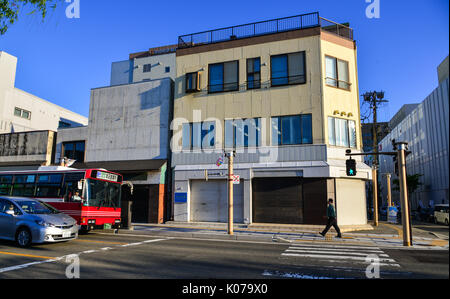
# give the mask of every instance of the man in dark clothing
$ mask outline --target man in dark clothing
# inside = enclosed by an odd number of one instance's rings
[[[333,205],[333,199],[329,199],[328,204],[329,202],[327,209],[327,215],[328,219],[326,227],[323,232],[319,233],[323,236],[325,236],[329,229],[333,226],[338,234],[337,236],[338,238],[342,238],[342,236],[339,228],[337,224],[336,215],[335,209]]]

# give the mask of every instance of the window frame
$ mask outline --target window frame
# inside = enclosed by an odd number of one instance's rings
[[[199,72],[190,72],[185,74],[185,92],[188,93],[192,93],[200,91],[200,76]],[[192,83],[192,87],[190,88],[188,88],[189,86],[188,82],[190,79],[191,78],[195,78],[195,82]],[[194,81],[193,79],[192,81]]]
[[[70,141],[64,142],[62,143],[61,158],[62,158],[66,157],[70,159],[74,159],[79,163],[84,163],[86,156],[86,141],[84,140],[79,140],[75,141]],[[76,154],[77,150],[76,149],[76,145],[80,143],[83,143],[84,145],[83,157],[82,161],[76,160]],[[70,157],[66,155],[66,146],[69,144],[73,144],[72,156]]]
[[[249,148],[258,148],[262,146],[262,134],[261,130],[263,118],[259,117],[254,118],[238,119],[224,119],[224,136],[223,149]],[[247,145],[245,142],[246,139],[245,132],[241,134],[243,134],[243,145],[238,145],[237,139],[238,135],[236,132],[237,130],[236,121],[243,121],[243,127],[248,129],[247,136]],[[250,145],[250,130],[249,132],[250,127],[247,123],[248,120],[252,120],[255,121],[255,132],[256,130],[255,139],[255,145]],[[227,143],[227,122],[231,122],[232,134],[232,144],[230,147]]]
[[[357,126],[357,122],[354,120],[342,118],[332,116],[328,116],[327,120],[328,124],[328,143],[330,146],[334,146],[344,148],[351,148],[356,149],[358,148],[357,129],[356,124]],[[348,143],[347,145],[337,145],[337,143],[336,124],[335,119],[344,120],[346,123],[347,128],[346,133],[346,139]],[[354,146],[352,146],[351,141],[350,126],[350,122],[354,122],[354,131],[355,135]],[[330,119],[334,120],[333,121],[333,127],[334,131],[333,134],[334,140],[334,144],[330,142]]]
[[[151,72],[152,68],[152,65],[150,64],[144,64],[143,67],[143,73],[147,73]]]
[[[247,90],[258,89],[262,88],[261,87],[261,57],[255,57],[253,58],[247,58],[246,63],[246,80]],[[254,69],[255,68],[254,65],[255,60],[259,60],[259,71],[256,72]],[[259,76],[259,80],[255,80],[249,81],[249,76],[255,76],[255,74],[258,74]],[[249,63],[250,61],[253,65],[253,72],[249,72]],[[250,87],[249,83],[252,82],[253,86],[254,87]]]
[[[351,91],[351,89],[352,83],[350,82],[349,63],[348,61],[326,54],[325,55],[325,82],[326,86],[332,87],[335,88],[342,90]],[[329,58],[334,59],[335,63],[334,65],[335,67],[336,78],[333,78],[327,77],[327,67],[326,62],[327,58]],[[346,64],[346,66],[348,78],[349,82],[341,80],[340,81],[339,74],[339,69],[338,65],[339,61],[347,63]],[[326,80],[334,80],[336,84],[336,85],[329,84]],[[348,88],[342,87],[341,88],[339,82],[343,82],[344,84],[348,85]]]
[[[275,116],[271,117],[271,139],[272,137],[271,144],[273,146],[280,146],[303,145],[311,145],[314,143],[313,134],[313,128],[312,113],[303,113],[305,114],[285,115],[279,116]],[[289,117],[299,117],[300,131],[300,143],[296,143],[284,144],[283,141],[283,131],[282,118],[287,118]],[[303,121],[303,118],[307,116],[309,116],[309,117],[311,121],[311,138],[310,142],[303,142],[304,137],[304,129],[302,125]],[[274,118],[278,119],[278,128],[277,132],[279,132],[279,135],[278,133],[274,136],[273,132],[274,134],[273,119],[276,119]]]
[[[216,145],[216,130],[217,126],[215,121],[203,121],[201,122],[191,122],[182,124],[182,151],[205,150],[210,149],[214,149]],[[213,124],[213,130],[212,128],[213,135],[212,140],[214,145],[207,145],[209,146],[204,145],[203,139],[212,132],[203,128],[209,123],[208,129],[211,129],[211,124]],[[189,146],[185,148],[184,128],[188,125],[189,127]],[[195,137],[194,130],[194,125],[200,125],[200,136],[196,136]],[[196,141],[196,139],[200,137],[200,147],[194,146],[194,137]],[[202,134],[206,131],[205,135]]]
[[[18,107],[15,107],[14,110],[14,116],[29,120],[31,120],[31,118],[32,112]],[[28,113],[28,117],[24,117],[24,113]],[[17,115],[16,112],[20,112],[20,115]]]
[[[281,54],[273,55],[270,56],[270,77],[271,87],[276,87],[292,85],[302,85],[307,83],[307,70],[306,55],[306,51],[296,51],[298,52],[293,52]],[[289,55],[297,54],[301,53],[303,57],[303,75],[302,75],[304,78],[303,82],[290,82],[291,75],[290,77],[289,74]],[[283,57],[281,56],[285,56],[287,57],[286,62],[286,67],[287,77],[278,77],[274,78],[273,75],[273,58],[276,57]],[[277,84],[272,83],[277,79],[287,79],[287,83]],[[297,76],[292,76],[295,77],[299,77]]]
[[[232,60],[230,61],[208,64],[208,94],[218,93],[223,92],[228,92],[239,91],[239,60]],[[222,90],[211,90],[211,86],[220,86],[220,84],[210,85],[211,79],[211,66],[218,66],[216,65],[221,65],[223,66],[222,79]],[[226,83],[225,82],[225,76],[226,78],[225,69],[225,64],[227,64],[228,63],[236,63],[236,82]],[[236,88],[234,89],[226,89],[225,86],[227,84],[236,84]]]

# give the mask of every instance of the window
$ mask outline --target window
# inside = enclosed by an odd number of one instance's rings
[[[14,111],[14,115],[18,117],[20,117],[26,119],[31,119],[31,112],[20,108],[15,107]]]
[[[194,150],[203,149],[214,148],[215,142],[215,121],[210,122],[194,123],[189,123],[183,124],[182,131],[182,148],[185,150]]]
[[[0,176],[0,195],[9,195],[12,183],[12,175],[4,175]]]
[[[302,84],[306,83],[306,71],[305,56],[305,52],[299,52],[295,53],[272,56],[271,59],[271,86],[277,86],[295,84]]]
[[[50,198],[54,197],[58,197],[60,193],[63,174],[52,174],[44,175],[40,174],[38,178],[36,192],[36,197]]]
[[[325,80],[327,85],[332,86],[343,89],[349,90],[350,88],[349,77],[348,62],[330,56],[326,56],[325,58],[326,76]]]
[[[261,87],[260,65],[260,58],[250,58],[252,59],[247,59],[247,89],[257,89]]]
[[[209,65],[209,73],[208,92],[210,93],[228,91],[234,91],[238,90],[239,85],[238,72],[238,60],[229,62],[214,64]]]
[[[355,121],[331,117],[328,117],[329,137],[329,144],[332,145],[346,147],[356,148],[356,125]]]
[[[186,91],[187,93],[200,91],[200,76],[198,72],[193,72],[191,73],[187,73],[185,77],[186,77]]]
[[[12,196],[20,196],[29,197],[34,196],[35,184],[36,175],[17,175],[15,176],[14,177],[14,182],[13,187]]]
[[[69,159],[75,160],[78,162],[84,162],[85,152],[85,141],[80,141],[76,142],[71,142],[63,143],[63,156],[61,157],[66,157]]]
[[[165,73],[169,73],[170,71],[170,67],[168,66],[166,67],[165,68]]]
[[[143,72],[146,73],[151,72],[151,64],[145,64],[143,67]]]
[[[286,116],[280,117],[276,117],[272,118],[272,145],[283,145],[306,144],[313,144],[312,135],[312,118],[311,114],[303,114],[305,115]]]
[[[225,148],[253,147],[257,147],[261,145],[261,118],[253,118],[244,120],[240,119],[236,120],[225,120]]]

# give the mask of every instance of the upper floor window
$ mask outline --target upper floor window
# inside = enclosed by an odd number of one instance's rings
[[[284,145],[307,144],[313,144],[312,135],[312,114],[302,114],[304,115],[285,116],[272,118],[272,145]]]
[[[15,107],[14,111],[14,115],[18,117],[20,117],[26,119],[31,119],[31,112],[17,107]]]
[[[151,72],[151,64],[145,64],[143,67],[143,71],[144,73]]]
[[[225,148],[253,147],[257,147],[261,145],[261,119],[257,118],[253,118],[251,119],[247,119],[225,120]]]
[[[305,52],[299,52],[295,53],[271,56],[271,86],[277,86],[295,84],[302,84],[306,83],[306,73]]]
[[[192,73],[187,73],[185,76],[186,91],[187,93],[200,91],[200,76],[198,72],[190,72]]]
[[[234,91],[238,90],[239,84],[238,65],[238,61],[232,61],[230,62],[211,64],[209,66],[208,93],[228,91]]]
[[[329,139],[329,144],[332,145],[346,147],[356,148],[356,125],[355,121],[337,118],[332,117],[328,117]]]
[[[343,60],[338,59],[334,57],[326,56],[325,59],[326,76],[325,80],[327,85],[343,89],[349,90],[350,88],[349,75],[348,62]]]
[[[168,73],[170,72],[170,66],[166,66],[165,68],[165,72]]]
[[[75,160],[78,162],[84,162],[85,152],[85,141],[79,141],[75,142],[69,142],[63,143],[63,153],[62,157],[65,157],[69,159]]]
[[[247,89],[257,89],[261,87],[260,65],[260,59],[259,57],[257,58],[253,58],[247,59]]]
[[[182,148],[185,150],[192,150],[203,149],[214,148],[215,142],[215,121],[209,122],[189,123],[183,124],[182,131]]]

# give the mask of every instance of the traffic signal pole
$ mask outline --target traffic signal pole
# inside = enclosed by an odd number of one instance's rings
[[[411,246],[412,240],[411,230],[410,215],[408,197],[407,183],[406,166],[406,157],[405,152],[407,143],[400,142],[398,147],[399,179],[400,190],[401,200],[401,209],[403,232],[403,246]]]

